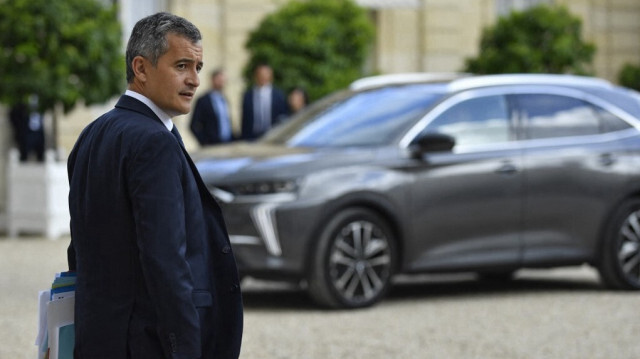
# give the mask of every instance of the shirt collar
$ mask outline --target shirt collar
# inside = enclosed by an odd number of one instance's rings
[[[137,92],[130,90],[126,90],[125,95],[132,97],[140,101],[149,107],[163,123],[168,130],[171,131],[174,125],[170,116],[156,105],[147,97]]]
[[[268,85],[260,86],[256,87],[257,90],[261,92],[266,92],[271,91],[272,87],[272,85],[270,84],[266,84]]]
[[[222,93],[220,91],[216,90],[212,90],[210,93],[210,96],[212,99],[219,98],[223,97]]]

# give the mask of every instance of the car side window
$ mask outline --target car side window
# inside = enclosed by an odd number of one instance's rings
[[[439,133],[448,135],[454,137],[457,146],[462,145],[469,145],[488,144],[506,142],[511,139],[511,133],[508,106],[504,96],[485,96],[462,101],[450,107],[432,121],[422,133]]]
[[[530,139],[536,139],[591,135],[624,129],[627,124],[622,120],[605,110],[578,99],[566,96],[542,94],[527,94],[525,95],[516,95],[517,102],[525,121],[525,138]]]
[[[632,127],[631,125],[610,112],[603,109],[597,106],[595,109],[602,122],[601,128],[601,132],[605,133],[618,131],[627,129]]]

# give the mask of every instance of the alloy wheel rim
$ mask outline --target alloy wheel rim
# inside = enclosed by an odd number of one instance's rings
[[[382,230],[371,222],[365,221],[356,221],[348,224],[341,229],[334,239],[329,258],[329,275],[333,286],[342,298],[354,303],[366,302],[376,298],[384,289],[388,283],[392,264],[389,240]]]
[[[620,241],[618,249],[618,262],[621,269],[624,274],[629,280],[633,281],[635,285],[640,285],[640,211],[637,211],[630,214],[623,224],[620,230]]]

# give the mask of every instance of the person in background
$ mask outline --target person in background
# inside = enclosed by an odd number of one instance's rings
[[[253,86],[244,93],[242,103],[242,138],[246,140],[253,140],[259,137],[275,125],[288,116],[288,106],[284,95],[282,91],[272,85],[273,77],[273,70],[269,65],[261,64],[254,69],[254,79]]]
[[[168,13],[158,13],[142,19],[134,25],[126,50],[126,69],[128,88],[113,109],[89,124],[81,133],[68,159],[69,207],[71,218],[71,241],[68,251],[69,269],[77,273],[75,301],[75,359],[191,359],[202,358],[235,359],[239,357],[243,327],[243,309],[237,268],[220,208],[204,184],[181,139],[171,117],[188,113],[196,90],[200,83],[198,74],[203,65],[201,33],[190,21]]]
[[[44,162],[45,139],[44,132],[43,116],[38,107],[38,95],[30,95],[27,103],[22,103],[14,106],[10,109],[9,116],[13,129],[14,139],[20,154],[19,158],[22,163],[28,161],[32,153],[35,155],[36,162]]]
[[[223,69],[216,69],[211,74],[211,91],[198,98],[192,116],[190,126],[191,131],[198,141],[201,146],[218,144],[233,141],[232,127],[228,103],[223,93],[223,91],[226,81],[226,77]]]
[[[289,93],[288,98],[289,110],[292,115],[296,113],[301,110],[308,105],[308,96],[306,91],[301,87],[294,87]]]

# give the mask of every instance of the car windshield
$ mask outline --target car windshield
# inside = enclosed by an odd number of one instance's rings
[[[445,89],[443,84],[414,84],[381,88],[360,92],[345,90],[329,96],[317,102],[284,124],[274,129],[261,140],[270,143],[284,144],[291,147],[332,147],[355,146],[378,146],[390,144],[406,131],[417,120],[422,117],[433,104],[443,96]]]

